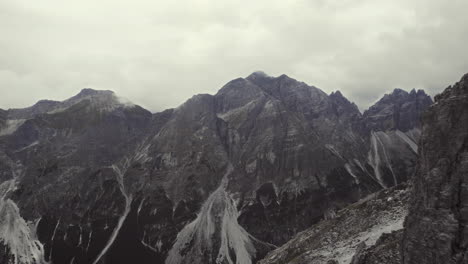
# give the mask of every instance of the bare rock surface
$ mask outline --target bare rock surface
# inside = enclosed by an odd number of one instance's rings
[[[421,151],[420,163],[414,178],[414,189],[411,199],[410,213],[405,223],[403,250],[403,263],[468,263],[467,247],[468,243],[467,231],[468,180],[468,75],[465,75],[460,81],[435,97],[435,104],[423,115],[423,129],[420,147]]]
[[[250,264],[264,257],[267,252],[284,244],[298,233],[375,192],[401,183],[411,176],[418,156],[419,115],[429,101],[421,91],[390,97],[370,111],[377,114],[395,104],[392,116],[400,116],[396,122],[362,115],[357,107],[339,92],[330,94],[284,75],[273,77],[257,72],[245,78],[238,78],[228,83],[215,95],[202,94],[194,96],[179,107],[154,114],[119,97],[111,91],[82,90],[79,94],[61,102],[44,100],[28,108],[0,110],[0,179],[3,187],[0,208],[0,227],[17,226],[4,229],[0,234],[4,263],[14,263],[20,256],[26,256],[16,263],[133,263],[185,263]]]

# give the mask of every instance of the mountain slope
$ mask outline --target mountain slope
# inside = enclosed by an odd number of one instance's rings
[[[296,234],[352,203],[372,193],[409,178],[416,157],[414,143],[418,139],[417,126],[405,131],[396,126],[377,131],[350,101],[339,92],[328,95],[319,89],[285,76],[273,77],[257,72],[245,78],[238,78],[228,83],[215,95],[196,95],[177,108],[153,114],[140,107],[124,101],[110,91],[83,90],[77,95],[62,102],[42,101],[29,108],[0,111],[0,179],[11,182],[1,201],[10,205],[3,215],[29,226],[12,235],[31,234],[24,247],[33,255],[55,263],[130,263],[136,260],[140,263],[251,263],[276,246],[280,246]],[[417,125],[418,101],[420,96],[395,99],[394,103],[407,105],[394,110],[416,109],[409,123]],[[3,239],[9,261],[17,248],[8,238],[13,234],[6,234]],[[27,242],[38,246],[29,248]]]
[[[397,229],[389,228],[377,239],[365,244],[359,243],[372,228],[366,227],[364,232],[360,232],[359,227],[381,213],[380,207],[368,206],[372,216],[356,216],[348,210],[354,210],[365,203],[358,203],[340,211],[337,218],[323,221],[298,235],[282,247],[269,253],[260,263],[341,263],[365,264],[434,263],[467,263],[465,233],[466,218],[465,214],[466,194],[467,157],[468,91],[468,75],[465,75],[458,83],[448,88],[441,94],[436,96],[435,103],[423,114],[421,139],[419,149],[420,156],[415,174],[411,181],[412,185],[409,191],[404,191],[406,198],[401,200],[401,205],[392,205],[386,208],[390,219],[399,219]],[[398,213],[398,208],[407,208],[408,214],[402,227],[402,214]],[[343,232],[349,230],[356,236],[350,240]],[[384,200],[390,203],[395,200],[395,196],[390,196]],[[391,225],[392,221],[385,220],[384,226]],[[325,226],[331,226],[332,230],[325,230]],[[390,189],[381,192],[387,193]]]
[[[357,250],[362,247],[368,247],[373,245],[383,233],[394,231],[402,229],[404,217],[406,216],[408,203],[408,192],[405,185],[400,185],[374,194],[339,211],[331,218],[325,219],[306,230],[298,234],[291,240],[281,247],[269,253],[259,264],[289,264],[312,263],[349,263]]]
[[[364,112],[363,117],[367,126],[371,130],[370,143],[371,148],[368,155],[368,161],[382,186],[387,187],[407,180],[413,173],[417,163],[418,147],[417,147],[421,132],[420,118],[421,114],[432,104],[432,99],[421,90],[417,91],[413,90],[409,93],[400,89],[395,89],[392,93],[384,95],[379,101]]]

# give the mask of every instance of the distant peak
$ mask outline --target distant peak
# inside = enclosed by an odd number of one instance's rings
[[[256,71],[252,73],[246,78],[253,77],[272,77],[270,76],[264,72],[262,71]]]
[[[97,90],[89,88],[84,88],[76,95],[79,97],[83,97],[99,95],[109,95],[114,94],[114,92],[109,90]]]
[[[135,105],[127,99],[117,96],[113,91],[107,90],[96,90],[89,88],[84,88],[76,95],[62,102],[62,107],[67,107],[78,103],[84,100],[90,101],[94,106],[98,106],[103,109],[111,110],[120,106],[131,107]]]
[[[342,91],[337,90],[337,91],[332,92],[329,96],[332,100],[333,101],[342,105],[349,105],[353,108],[359,112],[359,110],[357,106],[354,102],[349,101],[341,92]]]
[[[270,79],[275,78],[271,76],[262,71],[255,71],[247,77],[246,78],[247,80],[252,81],[259,80]]]
[[[408,94],[408,92],[400,88],[395,88],[392,93],[393,94]]]
[[[428,94],[424,91],[426,90],[420,89],[417,90],[417,95],[426,95]]]

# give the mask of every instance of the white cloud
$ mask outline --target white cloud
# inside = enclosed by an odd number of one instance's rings
[[[386,92],[394,88],[424,88],[433,94],[459,79],[463,73],[468,72],[468,54],[464,49],[468,39],[468,18],[465,13],[468,7],[468,2],[464,0],[443,1],[439,0],[318,0],[314,1],[274,0],[243,1],[233,0],[129,1],[92,0],[72,1],[47,0],[43,1],[5,0],[0,3],[0,93],[0,108],[29,106],[39,99],[66,99],[85,87],[114,90],[118,94],[154,111],[177,106],[195,93],[213,93],[230,80],[260,69],[272,75],[285,74],[329,92],[337,89],[364,108]]]

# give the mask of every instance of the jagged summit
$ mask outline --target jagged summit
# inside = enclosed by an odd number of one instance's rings
[[[408,92],[397,87],[392,93],[385,94],[380,100],[363,113],[371,129],[376,131],[397,130],[406,131],[412,128],[419,127],[420,121],[420,114],[428,108],[432,103],[432,98],[422,90]]]
[[[343,97],[342,93],[340,93],[342,92],[338,90],[333,92],[330,94],[330,96],[335,95],[333,96]]]
[[[391,94],[395,95],[396,94],[407,94],[409,93],[405,90],[400,88],[394,88],[394,89]]]
[[[412,98],[416,96],[426,97],[430,97],[423,89],[419,89],[417,90],[414,88],[409,91],[399,88],[395,88],[392,92],[388,93],[385,94],[379,101],[379,102],[383,100],[398,100],[398,98],[405,98],[410,97]]]
[[[358,106],[353,102],[352,102],[348,99],[338,90],[337,91],[330,93],[329,97],[334,104],[335,109],[341,114],[348,114],[362,116],[361,112],[359,110]]]
[[[338,91],[331,92],[329,96],[331,98],[335,100],[336,101],[343,102],[343,103],[355,105],[355,103],[350,101],[350,100],[341,93],[341,91],[337,90]]]
[[[298,82],[298,81],[293,78],[292,78],[285,74],[281,74],[280,76],[273,76],[269,75],[262,71],[258,71],[254,72],[245,78],[245,79],[254,83],[259,84],[263,83],[270,82],[285,80],[293,81]]]

